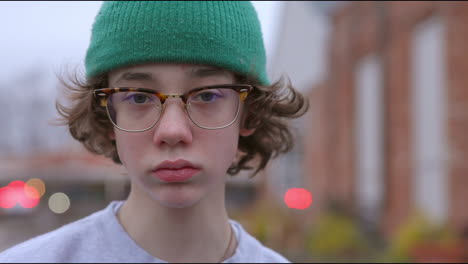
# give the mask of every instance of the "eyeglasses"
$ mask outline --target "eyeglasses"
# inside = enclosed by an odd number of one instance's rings
[[[244,101],[253,88],[251,85],[237,84],[224,84],[222,85],[216,85],[200,87],[192,89],[183,94],[164,94],[154,90],[146,88],[134,88],[126,87],[97,89],[93,91],[94,96],[100,105],[106,108],[109,119],[115,127],[121,130],[129,132],[142,132],[150,129],[154,127],[164,112],[166,100],[170,98],[179,98],[183,101],[185,110],[194,124],[201,128],[213,130],[214,129],[221,129],[229,126],[235,122],[240,112],[240,103]]]

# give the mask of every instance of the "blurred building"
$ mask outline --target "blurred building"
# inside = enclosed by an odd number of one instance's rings
[[[304,134],[304,182],[314,195],[314,209],[321,210],[329,201],[334,201],[354,210],[370,226],[391,233],[415,211],[422,211],[434,221],[440,223],[447,222],[460,230],[468,225],[468,212],[466,205],[468,198],[468,88],[468,54],[465,50],[468,39],[468,4],[464,2],[402,2],[359,2],[342,3],[327,9],[331,25],[329,40],[326,76],[322,82],[312,85],[309,94],[311,108]]]
[[[324,77],[326,61],[327,39],[329,28],[328,17],[321,13],[321,6],[311,1],[286,1],[282,3],[274,52],[268,59],[270,60],[268,71],[271,81],[275,82],[282,77],[288,78],[296,89],[304,93],[311,89],[313,85],[322,81]],[[291,122],[291,130],[295,139],[295,146],[291,152],[280,156],[270,162],[265,173],[264,182],[265,191],[263,199],[269,199],[284,206],[283,197],[286,191],[291,188],[303,188],[307,179],[303,169],[304,139],[307,135],[305,128],[306,122],[310,117],[306,115]]]

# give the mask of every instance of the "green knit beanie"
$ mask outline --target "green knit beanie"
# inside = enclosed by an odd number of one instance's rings
[[[105,1],[95,19],[93,26],[91,39],[85,60],[86,74],[88,78],[122,67],[139,64],[164,62],[206,64],[221,67],[242,75],[253,77],[262,85],[270,85],[266,72],[266,58],[261,29],[257,14],[252,4],[244,1]]]

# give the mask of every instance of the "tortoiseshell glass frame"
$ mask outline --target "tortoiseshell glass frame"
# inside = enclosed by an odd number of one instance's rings
[[[182,94],[164,94],[155,90],[147,88],[126,87],[104,88],[97,89],[92,92],[99,105],[106,108],[108,118],[115,127],[123,131],[130,132],[141,132],[146,131],[154,127],[158,122],[161,116],[163,115],[165,107],[165,101],[169,98],[179,98],[183,101],[187,114],[193,123],[200,128],[212,130],[225,128],[233,124],[237,120],[240,110],[239,103],[237,110],[236,115],[232,121],[228,124],[220,127],[205,127],[198,124],[194,121],[188,112],[188,108],[187,101],[191,94],[205,90],[219,88],[227,89],[228,88],[236,91],[239,95],[240,102],[244,101],[253,89],[253,85],[241,84],[224,84],[220,85],[213,85],[194,88]],[[151,94],[157,96],[160,100],[161,104],[163,108],[159,117],[151,127],[139,130],[132,130],[124,129],[115,124],[110,115],[107,101],[109,96],[118,92],[141,92]]]

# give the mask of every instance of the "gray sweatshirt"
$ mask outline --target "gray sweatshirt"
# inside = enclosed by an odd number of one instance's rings
[[[116,214],[123,201],[113,201],[104,209],[48,233],[38,236],[4,251],[0,255],[0,263],[10,262],[48,262],[52,263],[61,262],[83,262],[88,263],[117,262],[136,263],[140,262],[151,263],[165,263],[167,262],[151,255],[139,246],[125,231],[118,220]],[[229,220],[237,238],[238,246],[233,256],[223,262],[226,263],[237,263],[254,262],[261,263],[270,262],[283,263],[289,261],[276,252],[264,246],[257,240],[245,231],[237,221]]]

